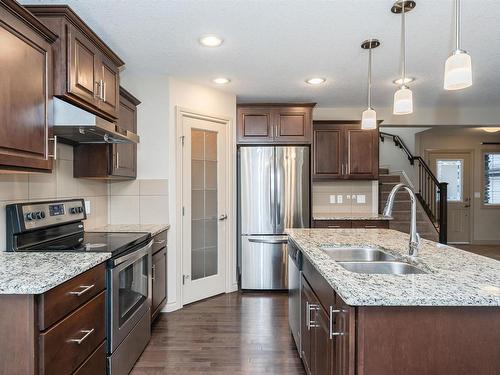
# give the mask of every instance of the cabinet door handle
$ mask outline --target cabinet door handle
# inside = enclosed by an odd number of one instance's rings
[[[166,240],[164,239],[162,240],[156,240],[155,239],[154,244],[162,244],[166,242]]]
[[[331,228],[341,228],[341,226],[339,225],[329,225],[326,227]]]
[[[316,311],[319,309],[319,305],[315,304],[312,304],[308,302],[306,302],[307,311],[306,314],[306,324],[309,331],[311,328],[315,328],[319,326],[315,321],[311,319],[311,313],[312,311]]]
[[[84,288],[78,291],[72,291],[68,293],[72,295],[80,296],[84,294],[90,290],[95,287],[95,284],[91,284],[93,285],[82,285],[78,287],[80,288]]]
[[[363,227],[368,228],[379,228],[375,225],[366,225]]]
[[[334,309],[331,305],[329,308],[329,337],[331,340],[335,337],[333,336],[341,336],[345,334],[342,332],[334,332],[334,324],[333,322],[335,313],[341,313],[345,312],[344,310]]]
[[[48,138],[48,141],[52,141],[53,143],[53,154],[47,154],[48,158],[52,158],[53,160],[57,160],[57,147],[58,139],[57,135],[55,135],[51,138]]]
[[[101,79],[99,82],[99,99],[104,100],[104,81]]]
[[[119,152],[116,152],[116,169],[119,169]]]
[[[103,93],[102,99],[105,103],[106,101],[106,81],[102,81],[103,83],[103,91],[102,89]]]
[[[156,266],[154,263],[152,266],[152,281],[155,281],[156,273]]]
[[[92,329],[88,330],[81,330],[82,334],[83,332],[84,334],[81,338],[77,339],[69,339],[68,342],[74,342],[78,344],[79,345],[87,339],[95,330],[93,327]]]

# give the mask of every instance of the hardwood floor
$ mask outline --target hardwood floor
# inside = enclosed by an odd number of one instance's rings
[[[132,371],[131,375],[188,374],[196,375],[201,374],[305,374],[288,327],[288,295],[282,292],[272,293],[244,293],[237,292],[219,296],[187,306],[180,310],[169,314],[163,314],[153,326],[151,340]]]
[[[498,260],[500,260],[500,245],[450,245],[461,249]]]

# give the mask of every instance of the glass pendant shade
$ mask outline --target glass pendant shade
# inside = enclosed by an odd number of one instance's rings
[[[444,89],[449,90],[458,90],[466,88],[472,85],[472,71],[471,56],[464,52],[459,52],[451,55],[446,61],[445,66]]]
[[[376,111],[371,108],[367,108],[362,114],[361,129],[366,130],[376,129],[377,125]]]
[[[397,115],[401,115],[410,114],[413,112],[413,97],[412,92],[408,87],[403,87],[396,91],[394,95],[394,99],[393,114]]]

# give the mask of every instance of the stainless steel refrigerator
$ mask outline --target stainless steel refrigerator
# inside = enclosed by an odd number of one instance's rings
[[[287,237],[284,233],[285,228],[296,228],[309,227],[310,219],[310,148],[301,146],[248,146],[239,148],[239,220],[241,289],[287,289],[288,265]]]

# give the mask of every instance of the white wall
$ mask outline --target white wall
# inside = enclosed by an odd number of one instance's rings
[[[181,211],[181,203],[178,195],[175,175],[176,167],[176,151],[175,142],[179,142],[176,132],[176,108],[186,109],[215,117],[222,117],[231,119],[231,127],[229,131],[231,142],[230,146],[232,153],[229,161],[233,176],[228,176],[230,183],[229,189],[233,192],[232,197],[232,212],[228,213],[229,217],[234,219],[227,222],[233,235],[231,242],[227,247],[228,260],[232,265],[232,283],[236,286],[236,219],[236,166],[236,152],[234,127],[236,116],[236,96],[210,88],[185,82],[174,78],[169,78],[169,137],[171,141],[169,145],[169,169],[170,173],[169,184],[170,223],[171,227],[169,237],[169,249],[176,249],[169,252],[169,264],[168,287],[169,298],[167,307],[170,311],[182,307],[181,294],[181,287],[178,283],[180,279],[182,253],[179,245],[180,233],[178,219],[175,214]]]
[[[411,165],[403,150],[395,146],[395,145],[391,137],[385,137],[384,142],[380,142],[379,153],[379,165],[390,170],[391,173],[400,172],[404,172],[412,184],[417,187],[417,169]],[[389,127],[387,128],[381,127],[380,130],[391,134],[398,135],[403,141],[410,151],[415,156],[421,156],[416,145],[416,134],[427,130],[431,128],[399,127]]]
[[[138,133],[140,136],[140,142],[138,146],[137,171],[137,179],[168,179],[169,157],[168,153],[169,145],[169,79],[167,76],[151,75],[131,75],[125,70],[121,75],[121,85],[129,91],[141,101],[141,103],[138,108]]]
[[[414,108],[414,113],[410,115],[400,116],[392,115],[392,107],[375,108],[378,120],[383,120],[383,125],[417,125],[422,126],[449,125],[453,126],[462,125],[489,125],[491,126],[500,124],[500,107],[492,108],[478,108],[454,107],[442,107],[437,104],[435,108],[426,108],[418,107],[418,102]],[[314,120],[329,120],[333,119],[340,120],[355,120],[361,118],[361,113],[365,108],[360,107],[348,108],[316,107],[313,114]]]

